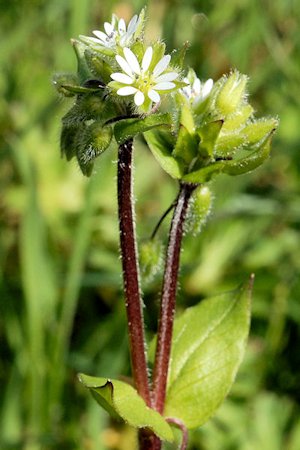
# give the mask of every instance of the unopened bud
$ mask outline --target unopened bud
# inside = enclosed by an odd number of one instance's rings
[[[224,117],[235,112],[240,108],[245,97],[245,93],[248,77],[234,70],[228,77],[223,77],[219,90],[216,97],[215,104],[221,115],[224,115]]]
[[[92,170],[95,158],[105,151],[109,146],[112,139],[112,128],[109,126],[103,126],[100,122],[95,122],[88,126],[87,126],[81,136],[79,144],[77,148],[77,159],[80,167],[84,175],[89,176],[91,175]]]
[[[200,232],[202,227],[205,223],[209,214],[210,214],[212,202],[212,194],[209,188],[205,186],[201,186],[194,192],[187,217],[185,231],[193,233],[191,234],[196,234]]]

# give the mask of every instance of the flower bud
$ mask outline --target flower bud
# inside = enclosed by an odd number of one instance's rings
[[[237,111],[242,105],[245,98],[246,93],[245,91],[248,78],[246,75],[241,74],[237,71],[233,71],[228,77],[223,77],[221,80],[219,90],[215,98],[215,105],[219,111],[221,115],[225,117]]]
[[[84,128],[82,124],[72,124],[68,125],[63,123],[60,139],[60,144],[61,152],[62,156],[65,156],[68,161],[72,159],[76,154],[76,149],[78,145],[79,139]]]
[[[93,75],[100,78],[106,84],[108,84],[111,80],[110,76],[112,72],[112,70],[111,66],[104,61],[100,56],[88,49],[84,52],[86,62],[90,70]]]
[[[196,234],[200,232],[202,227],[205,223],[209,214],[210,214],[212,202],[212,193],[206,185],[201,186],[194,192],[187,216],[185,230],[192,233],[192,234]]]
[[[76,154],[79,165],[84,175],[90,176],[92,171],[95,158],[105,151],[108,147],[112,139],[112,128],[109,126],[103,126],[103,123],[95,122],[85,128],[80,139]]]
[[[81,97],[79,101],[77,102],[78,108],[85,119],[92,119],[103,118],[103,113],[106,107],[105,101],[103,99],[100,95],[90,94],[91,95],[86,95]]]

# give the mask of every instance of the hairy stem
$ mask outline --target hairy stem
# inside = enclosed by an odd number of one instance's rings
[[[148,373],[146,357],[146,347],[144,331],[144,325],[138,266],[134,218],[134,207],[132,195],[132,164],[133,140],[131,139],[119,146],[118,161],[118,205],[120,236],[120,240],[126,308],[129,333],[129,340],[132,368],[133,377],[136,388],[138,392],[144,399],[148,406],[151,406],[151,394],[148,377]]]
[[[175,310],[177,284],[180,254],[183,231],[183,226],[191,196],[196,186],[195,184],[188,184],[186,183],[181,185],[172,220],[171,225],[165,265],[159,321],[156,353],[153,376],[153,406],[159,413],[163,413],[166,393],[167,378],[171,348],[174,316]]]

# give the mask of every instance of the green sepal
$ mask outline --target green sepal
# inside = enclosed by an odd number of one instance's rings
[[[248,156],[230,161],[226,161],[224,167],[222,171],[229,175],[239,175],[247,173],[257,168],[269,157],[271,149],[271,142],[274,131],[273,129],[261,143],[259,147]]]
[[[246,137],[243,133],[243,130],[238,130],[234,132],[221,134],[218,139],[214,151],[214,155],[220,157],[232,156],[234,153],[246,143]]]
[[[89,376],[81,373],[79,377],[80,382],[87,388],[98,403],[102,407],[112,416],[123,420],[127,423],[135,428],[150,428],[160,439],[172,442],[174,439],[173,433],[170,426],[162,416],[156,411],[148,407],[133,387],[126,383],[117,380],[113,380],[106,378],[101,378]]]
[[[226,117],[231,114],[237,112],[243,105],[245,101],[246,95],[246,86],[248,81],[248,77],[244,74],[240,74],[236,69],[227,76],[223,76],[219,81],[219,86],[214,95],[215,101],[215,106],[222,116]]]
[[[138,40],[131,46],[131,49],[136,56],[140,63],[141,64],[145,51],[145,46],[142,41]]]
[[[80,86],[84,81],[85,81],[90,78],[91,74],[85,58],[84,53],[86,47],[79,41],[71,38],[71,42],[73,46],[76,55],[77,61],[77,72]]]
[[[190,46],[190,44],[187,40],[179,49],[175,49],[171,54],[172,58],[172,66],[174,67],[178,67],[181,69],[185,68],[184,67],[184,61],[186,54],[187,51]]]
[[[230,117],[225,120],[222,128],[222,132],[226,133],[238,130],[242,129],[241,128],[247,121],[252,115],[254,111],[253,107],[249,104],[246,104],[241,106],[235,114],[230,115]]]
[[[77,87],[79,83],[78,78],[75,74],[69,74],[59,73],[54,75],[52,80],[53,84],[59,93],[65,96],[66,97],[71,97],[75,95],[77,94],[71,89]]]
[[[81,135],[84,130],[84,125],[79,123],[73,123],[68,124],[63,124],[60,139],[60,143],[61,155],[66,157],[67,161],[69,161],[76,155],[78,143]]]
[[[187,428],[191,429],[201,426],[214,414],[227,395],[234,381],[236,374],[244,355],[250,324],[250,305],[252,286],[252,279],[249,284],[236,291],[201,301],[198,305],[187,309],[179,318],[175,319],[165,408],[164,415],[168,417],[175,417],[181,420]]]
[[[144,31],[145,24],[146,20],[146,7],[144,7],[141,11],[138,18],[138,25],[136,30],[134,34],[134,39],[137,39],[142,38]]]
[[[108,84],[111,80],[110,76],[113,71],[110,65],[100,57],[97,53],[90,50],[91,49],[86,49],[84,53],[86,61],[87,64],[92,74],[99,78],[106,84]]]
[[[165,125],[170,126],[171,124],[171,116],[167,113],[162,114],[155,114],[147,116],[144,118],[131,118],[122,120],[116,123],[114,129],[114,133],[116,141],[119,145],[138,134],[149,130],[153,128]]]
[[[223,125],[223,120],[219,120],[212,122],[208,123],[201,127],[196,130],[200,138],[199,149],[199,154],[204,157],[209,157],[213,156],[213,151],[217,140]]]
[[[276,129],[278,125],[278,120],[273,118],[269,119],[262,119],[251,122],[247,124],[244,128],[228,133],[221,134],[218,139],[217,144],[215,150],[215,155],[233,155],[234,152],[240,148],[243,147],[244,150],[251,151],[255,148],[256,144],[260,146],[263,139]]]
[[[110,58],[115,56],[115,52],[111,48],[102,46],[102,45],[92,41],[91,40],[89,37],[83,35],[79,35],[79,38],[82,44],[83,46],[83,44],[91,49],[96,53],[109,57],[111,57]]]
[[[173,135],[169,132],[158,130],[154,131],[147,131],[144,136],[149,147],[155,158],[158,162],[164,171],[168,173],[172,177],[176,179],[181,179],[184,173],[184,163],[176,159],[172,156],[172,152],[175,144]]]
[[[278,126],[278,120],[274,118],[267,119],[263,118],[247,124],[241,131],[245,137],[246,141],[249,146],[254,145],[259,142],[267,135],[271,132],[276,130]]]
[[[61,87],[63,89],[71,95],[68,96],[73,96],[79,94],[88,94],[94,92],[99,92],[99,88],[89,88],[87,87],[69,84],[62,84]]]
[[[103,126],[102,122],[95,122],[87,127],[85,132],[86,140],[87,144],[93,148],[95,152],[95,156],[99,156],[102,153],[108,148],[110,144],[112,139],[113,133],[112,127],[109,125]]]
[[[151,62],[149,68],[149,73],[151,73],[156,65],[162,58],[165,55],[166,47],[165,43],[161,41],[156,41],[152,46],[153,50],[153,54]]]
[[[83,131],[80,136],[79,141],[76,147],[76,154],[79,166],[83,174],[89,177],[92,172],[95,158],[102,154],[109,146],[113,135],[111,126],[103,126],[101,122],[95,122],[88,126],[85,126]]]
[[[209,215],[211,210],[212,200],[212,194],[207,185],[200,185],[193,193],[185,223],[185,231],[194,234],[194,235],[200,232],[202,227],[205,223]]]
[[[193,134],[195,131],[195,126],[192,109],[191,108],[191,104],[185,99],[183,99],[183,103],[181,108],[180,119],[180,123],[187,129],[190,134]]]

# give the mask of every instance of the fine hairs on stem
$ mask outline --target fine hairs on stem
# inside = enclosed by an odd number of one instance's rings
[[[148,406],[151,406],[151,395],[148,377],[146,354],[146,346],[142,305],[142,300],[140,294],[140,287],[134,219],[134,203],[132,197],[132,164],[133,140],[131,139],[119,146],[118,161],[118,210],[119,216],[120,238],[125,298],[129,335],[129,340],[132,368],[134,383],[139,393],[143,398]]]
[[[132,369],[134,382],[138,392],[144,399],[148,406],[152,407],[161,413],[163,412],[166,390],[166,386],[171,346],[175,306],[180,253],[184,222],[190,199],[196,185],[186,183],[181,185],[179,194],[174,205],[174,212],[170,230],[163,284],[158,334],[158,340],[153,378],[154,390],[152,394],[148,376],[148,371],[146,355],[146,346],[139,276],[135,230],[132,191],[132,174],[133,140],[131,139],[119,146],[118,163],[118,197],[120,238],[126,307],[128,323]],[[162,442],[152,433],[146,430],[141,430],[139,434],[139,444],[141,450],[159,450]]]
[[[183,226],[191,196],[197,185],[182,183],[175,207],[171,224],[165,264],[160,311],[156,352],[153,376],[154,402],[154,407],[158,412],[163,413],[166,391],[167,378],[169,365],[175,309],[177,284],[181,244],[183,232]]]

